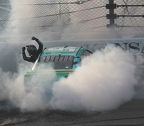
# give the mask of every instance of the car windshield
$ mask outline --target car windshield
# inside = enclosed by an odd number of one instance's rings
[[[45,57],[40,57],[39,63],[40,62],[41,63],[45,62],[43,63],[52,63],[55,70],[56,69],[71,69],[73,64],[73,61],[74,57],[72,56],[43,56]]]

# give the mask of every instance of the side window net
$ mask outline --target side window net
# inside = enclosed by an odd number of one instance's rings
[[[63,61],[64,60],[64,56],[60,56],[60,57],[59,61]]]
[[[68,61],[69,57],[70,56],[65,56],[64,59],[64,61]]]
[[[56,63],[58,60],[59,62],[60,56],[56,56],[55,59]]]
[[[55,56],[51,56],[50,58],[50,62],[54,62],[55,58]]]
[[[73,65],[73,63],[74,57],[72,56],[44,56],[46,57],[41,57],[40,60],[40,62],[51,63],[55,64],[54,65],[54,68],[57,69],[71,69]]]
[[[47,57],[46,57],[44,62],[49,62],[50,58],[48,55]]]

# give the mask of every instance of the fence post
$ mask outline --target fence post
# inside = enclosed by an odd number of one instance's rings
[[[110,24],[107,24],[107,27],[115,26],[115,21],[114,21],[116,18],[116,14],[114,14],[114,9],[116,9],[116,4],[114,4],[114,0],[109,0],[109,4],[106,4],[106,9],[109,9],[109,14],[106,15],[107,19],[111,20],[110,21]]]
[[[114,9],[109,9],[109,14],[113,15],[114,13]],[[112,18],[110,18],[110,25],[113,25],[114,23],[114,19]],[[114,0],[109,0],[109,4],[114,4]]]

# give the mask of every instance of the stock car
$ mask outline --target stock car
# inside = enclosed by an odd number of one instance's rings
[[[54,64],[52,65],[55,71],[58,78],[65,77],[66,77],[71,73],[79,66],[81,61],[83,58],[92,54],[92,51],[89,50],[84,47],[72,47],[64,46],[66,47],[61,47],[45,48],[42,52],[38,58],[35,62],[32,68],[25,73],[25,77],[38,74],[41,74],[49,71],[49,69],[41,70],[36,70],[37,65],[42,63],[49,64]]]

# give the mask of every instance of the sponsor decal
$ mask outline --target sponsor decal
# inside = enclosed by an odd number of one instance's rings
[[[122,49],[126,51],[130,51],[132,53],[136,55],[137,54],[144,54],[144,38],[135,38],[131,39],[120,39],[104,40],[98,40],[92,41],[78,42],[74,45],[81,46],[83,46],[94,52],[94,51],[99,50],[106,47],[108,44],[112,44],[116,46],[116,47],[120,47]]]

